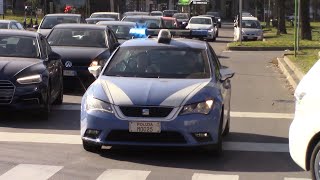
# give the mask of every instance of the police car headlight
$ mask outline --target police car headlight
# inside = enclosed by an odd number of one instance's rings
[[[89,110],[104,111],[103,112],[113,113],[113,108],[112,110],[111,104],[104,102],[91,96],[89,97],[87,97],[86,104],[86,108],[87,112]]]
[[[219,18],[218,21],[221,22],[221,18]]]
[[[208,101],[192,104],[184,106],[180,113],[180,115],[193,114],[205,114],[205,115],[209,114],[212,109],[214,105],[214,100],[206,100]]]
[[[38,75],[34,75],[22,77],[17,79],[17,82],[21,84],[34,84],[42,82],[42,77],[39,73]]]

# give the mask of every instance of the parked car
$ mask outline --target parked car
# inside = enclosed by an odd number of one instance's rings
[[[120,46],[105,66],[93,66],[88,69],[97,79],[89,88],[83,96],[81,106],[81,135],[84,149],[91,152],[98,152],[103,145],[108,146],[124,145],[128,146],[183,147],[204,148],[209,152],[217,155],[222,152],[222,137],[229,133],[230,125],[230,112],[231,84],[230,79],[235,74],[229,69],[221,65],[212,47],[207,43],[196,40],[186,39],[172,39],[169,30],[161,30],[158,38],[149,38],[142,41],[134,39],[127,41]]]
[[[81,15],[79,14],[68,14],[64,13],[66,14],[47,14],[42,20],[39,25],[35,25],[34,28],[37,29],[37,32],[43,34],[41,35],[47,36],[50,32],[53,27],[59,24],[67,23],[71,23],[80,24],[81,22]]]
[[[166,17],[171,17],[176,13],[178,13],[178,11],[176,10],[164,10],[163,12],[163,16]]]
[[[215,17],[217,23],[219,28],[223,27],[222,26],[222,21],[221,16],[219,12],[207,12],[206,15],[210,15]]]
[[[90,24],[96,24],[101,21],[115,21],[115,19],[113,18],[88,18],[84,20],[87,22],[85,23]]]
[[[105,26],[88,24],[62,24],[55,26],[47,38],[53,50],[61,55],[64,66],[63,70],[64,79],[64,83],[66,87],[81,87],[85,89],[94,81],[94,77],[88,72],[88,67],[91,65],[103,65],[107,60],[116,48],[120,45],[117,40],[116,36],[111,29]]]
[[[295,107],[295,112],[294,119],[290,125],[289,134],[289,144],[290,154],[293,159],[302,169],[306,170],[310,170],[312,179],[316,180],[320,179],[320,123],[319,119],[320,115],[320,108],[319,104],[320,100],[320,84],[318,83],[320,74],[320,61],[318,60],[315,64],[303,78],[298,85],[295,91],[294,95],[296,100]]]
[[[51,108],[51,104],[62,104],[63,100],[63,85],[62,64],[60,59],[60,55],[51,50],[50,46],[44,36],[35,32],[15,30],[1,30],[0,33],[0,85],[0,110],[30,110],[31,112],[35,112],[43,119],[47,119]]]
[[[216,33],[215,26],[214,22],[211,17],[197,16],[195,16],[191,18],[186,28],[192,30],[192,34],[195,35],[204,35],[204,38],[210,41],[215,41],[216,39]]]
[[[136,23],[132,22],[118,21],[101,21],[96,24],[101,25],[103,25],[107,26],[113,31],[117,38],[119,43],[121,44],[126,41],[130,39],[132,39],[132,35],[130,34],[130,30],[136,27]]]
[[[14,20],[0,20],[0,29],[13,29],[20,30],[24,30],[24,28],[18,21]]]
[[[149,14],[152,16],[157,16],[162,17],[163,16],[163,12],[159,11],[153,11]]]
[[[111,18],[117,21],[120,21],[121,19],[120,13],[112,12],[95,12],[94,14],[93,12],[90,16],[90,18]]]
[[[247,40],[263,40],[264,36],[263,37],[263,32],[262,27],[260,23],[257,18],[253,17],[243,17],[242,20],[242,32],[240,32],[239,21],[235,23],[234,34],[234,41],[238,41],[240,38],[240,33],[242,33],[242,40],[246,41]]]
[[[178,23],[178,26],[183,29],[186,29],[184,28],[188,25],[189,19],[190,19],[188,14],[186,13],[175,13],[173,16],[174,19],[175,17]]]

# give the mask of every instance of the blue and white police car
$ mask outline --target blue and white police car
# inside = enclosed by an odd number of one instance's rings
[[[161,30],[157,38],[135,39],[124,42],[114,53],[104,67],[93,66],[88,69],[97,79],[88,89],[83,97],[81,107],[81,135],[84,149],[93,152],[100,150],[103,145],[110,146],[124,145],[143,146],[201,147],[205,147],[212,152],[220,153],[222,149],[222,136],[229,133],[230,123],[230,106],[231,86],[230,79],[234,74],[230,69],[221,65],[213,49],[208,43],[196,40],[177,38],[171,38],[170,30]]]

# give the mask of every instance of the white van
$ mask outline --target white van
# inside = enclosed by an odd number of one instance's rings
[[[242,40],[246,41],[247,40],[263,40],[263,31],[261,25],[259,21],[256,17],[242,17]],[[240,30],[239,23],[237,20],[234,25],[234,41],[239,41],[240,37]]]

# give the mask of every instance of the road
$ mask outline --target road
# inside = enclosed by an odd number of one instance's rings
[[[72,94],[68,93],[64,98],[64,106],[54,107],[48,121],[37,120],[31,115],[16,113],[1,115],[0,128],[0,179],[49,179],[53,180],[60,179],[97,179],[160,180],[164,179],[175,180],[301,180],[310,179],[309,173],[303,171],[292,161],[288,152],[288,129],[293,117],[294,107],[294,100],[292,93],[283,76],[272,62],[275,57],[280,56],[282,52],[237,52],[225,51],[226,44],[232,40],[233,32],[232,24],[224,24],[217,42],[210,43],[220,57],[222,64],[230,67],[237,73],[232,80],[232,91],[231,134],[224,139],[224,151],[222,157],[213,157],[198,151],[185,149],[179,150],[168,148],[163,149],[147,148],[113,148],[107,147],[99,154],[88,153],[82,149],[79,133],[80,125],[79,118],[80,114],[79,110],[81,99],[81,93]]]

